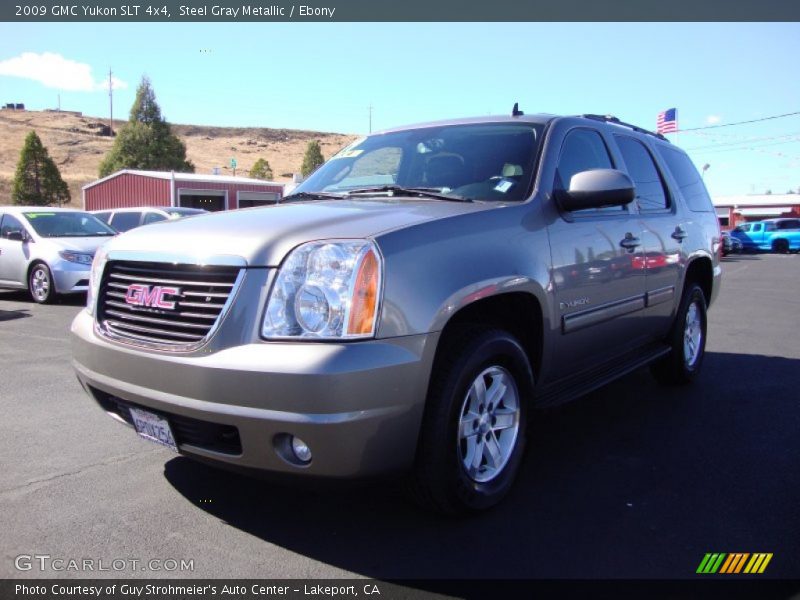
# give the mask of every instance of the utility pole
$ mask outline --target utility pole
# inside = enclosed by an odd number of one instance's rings
[[[373,132],[372,131],[372,116],[373,106],[371,103],[368,108],[369,114],[369,133]]]
[[[110,114],[109,123],[110,135],[112,138],[114,134],[113,125],[113,96],[112,73],[110,66],[109,69],[109,102]]]
[[[62,111],[61,110],[60,95],[60,94],[58,94],[58,112]]]

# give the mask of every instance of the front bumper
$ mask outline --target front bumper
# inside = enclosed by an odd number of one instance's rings
[[[229,454],[183,441],[177,426],[176,440],[181,453],[237,467],[332,478],[360,477],[408,468],[413,462],[437,334],[430,334],[354,343],[257,342],[192,355],[142,350],[107,341],[95,333],[91,316],[82,310],[72,324],[74,366],[81,384],[94,399],[108,406],[108,398],[143,407],[178,421],[187,419],[236,428],[242,446],[239,454]],[[314,457],[308,465],[296,465],[282,458],[278,442],[286,434],[298,436],[309,445]]]
[[[51,270],[55,285],[56,293],[63,294],[86,292],[88,288],[91,266],[64,260],[59,260],[51,265]]]

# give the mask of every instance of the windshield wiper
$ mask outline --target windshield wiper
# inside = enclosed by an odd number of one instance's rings
[[[342,199],[344,195],[327,192],[298,192],[284,197],[281,202],[304,199],[312,200],[327,199]]]
[[[347,196],[367,194],[386,193],[401,195],[421,197],[460,202],[474,202],[471,198],[447,194],[440,191],[436,188],[414,187],[406,187],[394,185],[388,185],[384,186],[367,188],[360,188],[348,191]]]

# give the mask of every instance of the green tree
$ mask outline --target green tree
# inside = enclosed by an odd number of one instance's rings
[[[312,173],[317,167],[324,163],[324,160],[319,142],[315,140],[308,143],[304,156],[301,171],[302,176],[305,177]]]
[[[163,117],[148,77],[143,77],[137,90],[136,97],[132,106],[128,123],[119,131],[112,148],[101,163],[99,173],[102,178],[118,170],[127,168],[151,170],[166,170],[182,172],[194,172],[194,165],[186,159],[186,145],[172,132],[169,124]]]
[[[268,161],[260,157],[254,164],[249,173],[250,177],[253,178],[265,180],[272,180],[274,176]]]
[[[12,199],[15,204],[22,205],[48,206],[54,204],[68,203],[70,199],[70,192],[57,167],[35,131],[31,131],[26,137],[20,155],[16,170],[12,191]]]

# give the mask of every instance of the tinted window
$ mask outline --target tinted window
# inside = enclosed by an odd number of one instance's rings
[[[107,224],[108,224],[110,219],[111,213],[110,211],[105,211],[103,212],[97,213],[93,213],[96,218]]]
[[[146,212],[145,215],[143,224],[153,223],[166,220],[166,217],[159,213],[153,212]]]
[[[571,179],[575,174],[588,170],[603,168],[613,168],[613,164],[607,149],[599,133],[586,129],[576,129],[569,132],[563,144],[556,174],[555,189],[567,190]],[[613,206],[598,210],[605,212],[619,212],[626,211],[625,207]],[[595,208],[573,212],[580,213],[590,212],[594,213],[598,212]]]
[[[666,163],[670,171],[677,182],[688,208],[696,212],[713,212],[713,205],[700,175],[688,156],[680,151],[658,143],[657,148],[659,153]]]
[[[750,231],[751,227],[751,224],[743,224],[738,226],[733,230],[735,231],[742,232],[746,232]]]
[[[777,229],[781,230],[790,229],[800,229],[800,219],[788,219],[784,220],[776,222]]]
[[[111,224],[115,229],[121,232],[127,231],[135,227],[139,226],[142,214],[141,212],[137,211],[133,212],[119,212],[115,213],[112,219]]]
[[[669,207],[668,199],[659,173],[647,148],[636,139],[626,136],[616,136],[616,139],[631,178],[635,186],[636,194],[636,200],[640,209],[644,211],[653,210],[663,210]]]
[[[23,231],[23,227],[18,219],[11,215],[4,215],[2,218],[2,226],[0,226],[0,237],[6,239],[11,232],[19,232]]]

